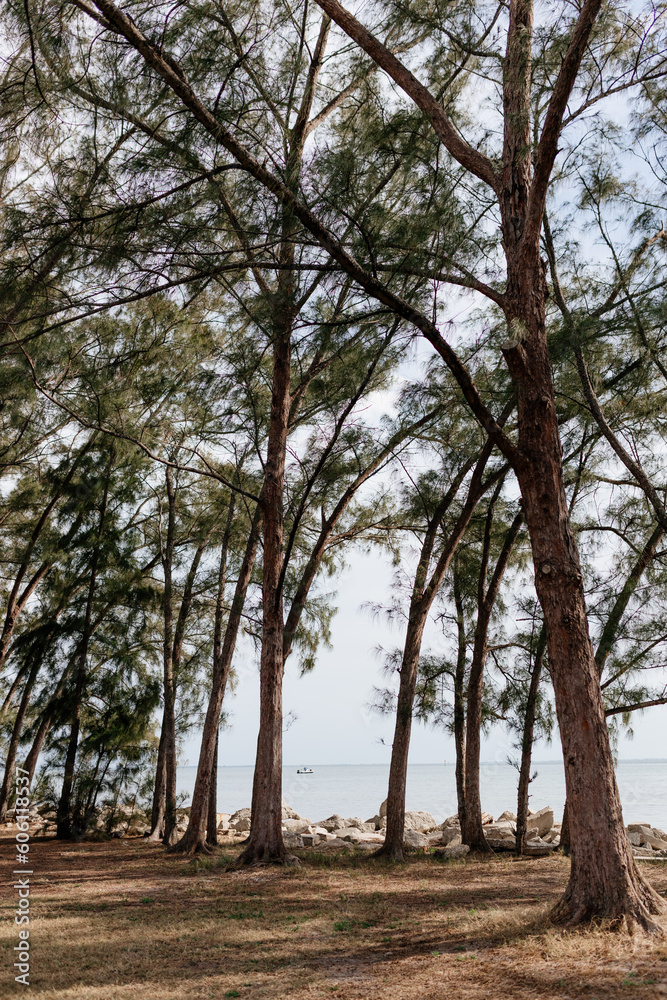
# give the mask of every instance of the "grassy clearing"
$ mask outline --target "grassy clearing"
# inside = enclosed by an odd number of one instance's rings
[[[165,855],[161,847],[135,841],[72,845],[35,840],[32,851],[31,996],[56,1000],[181,1000],[234,997],[303,1000],[314,997],[373,998],[380,1000],[493,1000],[539,998],[546,1000],[650,1000],[667,995],[667,942],[625,937],[593,929],[568,934],[548,926],[548,911],[565,884],[569,863],[561,857],[520,861],[496,858],[442,863],[421,854],[400,867],[362,855],[331,856],[302,852],[303,864],[299,869],[259,869],[227,874],[225,867],[234,855],[225,851],[211,859],[185,861]],[[15,943],[13,889],[2,897],[2,936],[7,956]],[[12,886],[11,840],[0,841],[5,886]],[[667,865],[653,864],[648,873],[659,891],[667,892]],[[21,995],[22,987],[13,983],[6,962],[0,996]]]

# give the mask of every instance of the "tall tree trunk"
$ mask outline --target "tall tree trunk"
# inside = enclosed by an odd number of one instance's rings
[[[518,321],[529,331],[522,344],[507,354],[518,392],[520,449],[525,459],[516,470],[522,493],[533,554],[536,590],[543,610],[565,768],[572,857],[570,880],[564,895],[553,915],[562,923],[577,923],[596,917],[618,918],[650,929],[655,926],[650,916],[666,909],[663,902],[640,875],[627,842],[603,706],[599,678],[589,634],[582,573],[569,515],[562,474],[562,457],[545,329],[544,308],[546,289],[540,259],[510,275],[510,298]]]
[[[151,812],[151,830],[148,840],[154,842],[158,842],[162,840],[164,833],[166,790],[165,747],[165,737],[166,729],[163,709],[163,713],[156,765]]]
[[[516,852],[518,856],[524,852],[526,834],[529,797],[530,772],[531,768],[537,700],[546,644],[546,633],[544,627],[542,627],[538,640],[527,698],[523,727],[521,745],[521,757],[517,797]]]
[[[543,610],[564,760],[572,857],[571,875],[564,895],[553,914],[561,923],[576,923],[599,917],[636,923],[649,930],[655,926],[651,916],[665,910],[664,903],[639,874],[626,837],[605,717],[598,672],[589,635],[582,573],[569,515],[562,474],[562,457],[544,321],[545,284],[540,259],[511,275],[512,301],[518,319],[530,333],[521,345],[507,353],[518,391],[520,449],[525,459],[516,470],[522,493],[533,554],[536,590]]]
[[[455,763],[455,773],[457,797],[457,809],[460,823],[462,823],[465,812],[465,693],[466,652],[467,648],[463,598],[460,585],[459,569],[455,561],[454,570],[454,596],[457,619],[457,658],[454,681],[454,733],[456,758]]]
[[[523,511],[517,514],[508,530],[488,588],[486,582],[494,508],[502,486],[501,481],[489,505],[486,523],[482,558],[479,576],[477,621],[468,686],[466,724],[465,808],[462,824],[462,841],[473,849],[483,851],[490,851],[483,829],[480,786],[480,764],[483,691],[489,625],[504,573],[523,519]]]
[[[212,762],[211,777],[209,784],[208,804],[206,826],[206,844],[213,847],[217,845],[217,789],[218,765],[219,731],[216,736]]]
[[[290,395],[291,317],[288,306],[292,296],[291,272],[282,272],[291,274],[289,285],[283,289],[282,326],[276,332],[274,343],[273,383],[265,476],[262,499],[264,531],[262,598],[262,642],[260,664],[260,721],[253,787],[251,829],[248,844],[238,861],[242,864],[270,861],[285,862],[288,858],[282,836],[282,684],[284,669],[283,644],[284,639],[283,596],[280,585],[283,545],[283,490]]]
[[[188,854],[207,851],[206,826],[214,763],[214,753],[217,742],[222,705],[231,667],[247,592],[255,563],[261,525],[261,509],[258,505],[253,519],[235,589],[221,650],[217,652],[217,634],[222,625],[223,607],[221,589],[219,585],[216,612],[216,634],[214,638],[214,658],[210,696],[202,734],[197,773],[190,812],[188,826],[183,836],[173,849]]]
[[[151,811],[151,829],[148,840],[154,842],[161,841],[164,833],[166,783],[164,740],[165,726],[163,717],[158,748]]]
[[[260,723],[253,785],[251,827],[248,844],[238,860],[239,864],[292,861],[285,848],[282,835],[282,689],[284,670],[284,611],[283,607],[284,555],[283,495],[287,439],[291,402],[290,385],[292,329],[296,313],[294,272],[296,220],[290,208],[283,204],[281,224],[280,272],[274,303],[272,393],[262,503],[263,518],[262,643],[260,662]],[[289,134],[285,184],[295,195],[298,191],[307,128],[330,26],[330,19],[324,15],[311,60],[303,95],[294,126]]]
[[[176,839],[176,763],[175,686],[173,656],[173,590],[172,577],[175,540],[176,494],[171,467],[167,466],[165,475],[168,506],[167,536],[162,556],[164,582],[163,627],[164,631],[163,646],[163,744],[165,795],[163,844],[170,846]]]
[[[387,823],[384,844],[375,855],[388,857],[401,862],[404,856],[405,797],[412,716],[423,633],[431,606],[476,506],[489,484],[483,483],[482,476],[493,447],[488,441],[483,447],[472,477],[465,504],[459,517],[448,537],[429,579],[428,573],[435,540],[443,519],[474,460],[467,462],[461,469],[431,520],[424,538],[416,572],[401,666],[387,800]]]
[[[101,547],[106,516],[111,474],[115,458],[115,453],[112,447],[105,477],[96,542],[92,555],[90,575],[81,645],[81,653],[78,661],[75,679],[74,697],[70,735],[65,761],[63,783],[57,809],[56,834],[59,839],[69,839],[83,832],[74,829],[72,822],[72,806],[71,799],[74,781],[76,760],[80,728],[81,710],[86,681],[88,650],[93,631],[93,609]]]

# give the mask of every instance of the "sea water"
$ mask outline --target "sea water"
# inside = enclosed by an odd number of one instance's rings
[[[297,765],[285,766],[283,770],[283,800],[304,817],[316,822],[336,813],[346,818],[355,817],[365,820],[377,814],[387,794],[389,765],[312,765],[314,774],[297,775]],[[616,771],[621,796],[625,823],[644,822],[667,831],[667,760],[621,760]],[[440,822],[457,811],[454,764],[413,764],[408,767],[406,805],[408,810],[427,810]],[[516,813],[517,771],[511,765],[503,763],[483,763],[480,770],[482,809],[497,818],[505,809]],[[535,810],[551,805],[557,819],[561,819],[565,796],[563,762],[535,762],[532,769],[535,776],[530,785],[530,809]],[[241,808],[250,806],[253,771],[252,766],[222,766],[217,771],[218,811],[232,813]],[[178,768],[178,793],[182,805],[190,805],[196,772],[196,767]]]

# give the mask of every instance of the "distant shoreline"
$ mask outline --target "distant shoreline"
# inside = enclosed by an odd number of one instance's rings
[[[325,764],[309,762],[307,766],[314,768],[335,767],[389,767],[389,762],[383,763],[333,763]],[[667,763],[667,758],[620,758],[618,764],[635,764],[648,763],[652,764]],[[442,764],[438,762],[412,763],[408,767],[455,767],[454,760]],[[482,761],[480,767],[506,767],[514,769],[513,765],[506,762],[490,761]],[[536,760],[531,763],[535,766],[562,765],[562,760]],[[254,762],[244,764],[220,764],[217,769],[225,769],[254,767]],[[283,763],[283,770],[302,767],[303,763]],[[188,764],[186,765],[179,765],[179,769],[196,769],[197,765]]]

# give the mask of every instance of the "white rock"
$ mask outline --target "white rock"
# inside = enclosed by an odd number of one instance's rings
[[[496,822],[508,821],[514,823],[518,820],[516,815],[510,811],[505,811],[497,818]]]
[[[383,838],[375,832],[365,832],[360,830],[356,827],[348,827],[334,832],[336,837],[344,841],[351,843],[383,843]]]
[[[404,837],[403,842],[405,846],[413,848],[424,848],[429,846],[429,842],[427,837],[424,834],[412,829],[407,829],[404,833]]]
[[[286,848],[291,849],[302,847],[304,846],[303,838],[298,834],[290,832],[286,832],[283,836],[283,841]]]
[[[468,845],[461,844],[457,845],[451,845],[443,849],[438,854],[440,857],[446,860],[462,857],[468,854],[470,850]]]
[[[340,829],[345,828],[347,824],[345,819],[338,814],[334,814],[327,819],[321,821],[316,825],[330,832]]]
[[[462,842],[460,828],[454,827],[450,827],[443,830],[441,834],[441,843],[445,846],[459,846]]]
[[[345,827],[348,828],[354,827],[363,832],[375,832],[375,825],[364,821],[357,817],[352,817],[345,820]]]
[[[537,832],[540,837],[550,831],[554,823],[554,816],[552,807],[546,807],[538,811],[528,813],[527,826],[532,829],[537,827]]]
[[[485,835],[487,843],[492,850],[501,851],[513,850],[516,846],[516,841],[514,837],[496,837],[487,835],[485,830]]]
[[[297,834],[310,833],[311,831],[311,827],[308,820],[300,819],[285,819],[282,824],[284,829],[289,832]]]
[[[440,825],[440,829],[444,830],[451,828],[460,828],[460,820],[458,814],[449,817]]]
[[[251,811],[250,808],[244,808],[234,813],[230,818],[229,823],[230,829],[236,832],[246,832],[250,830]]]
[[[405,830],[410,830],[422,833],[435,828],[436,824],[434,817],[430,813],[423,811],[406,811],[405,816]]]
[[[513,839],[515,834],[515,825],[509,821],[505,822],[500,822],[496,822],[485,826],[484,830],[485,836],[498,839],[506,838]]]

